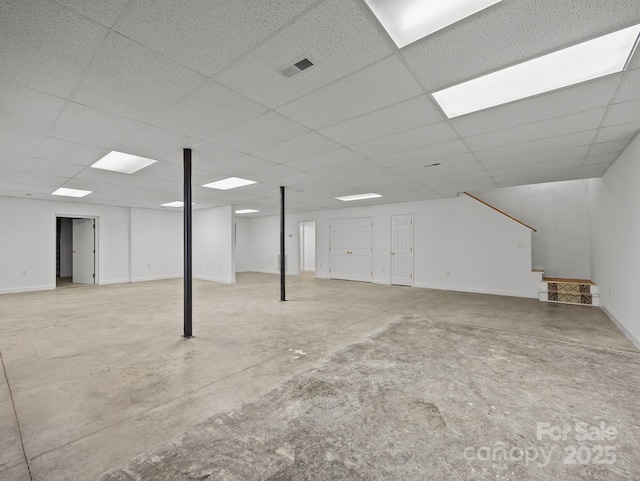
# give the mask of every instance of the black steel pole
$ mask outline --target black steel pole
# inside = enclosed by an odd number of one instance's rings
[[[184,223],[184,330],[183,337],[188,339],[193,337],[192,330],[192,197],[191,174],[192,150],[185,148],[183,151],[183,164],[184,170],[183,185],[184,199],[183,203]]]
[[[280,186],[281,208],[280,231],[280,274],[281,296],[281,301],[286,301],[285,274],[285,186]]]

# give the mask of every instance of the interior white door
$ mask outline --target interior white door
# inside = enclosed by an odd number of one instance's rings
[[[331,262],[331,278],[349,280],[371,282],[372,278],[372,218],[355,218],[353,219],[343,219],[331,221],[330,226],[331,232],[330,236]]]
[[[409,286],[413,286],[413,237],[412,214],[396,215],[392,216],[392,250],[391,254],[392,272],[392,284]]]
[[[72,270],[73,274],[72,283],[95,284],[95,219],[73,219],[73,266]]]

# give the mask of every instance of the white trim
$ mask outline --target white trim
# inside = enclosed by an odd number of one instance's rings
[[[49,290],[53,290],[57,287],[54,285],[49,285],[45,286],[35,286],[19,288],[0,289],[0,294],[6,294],[26,292],[37,291]]]
[[[227,284],[235,284],[236,282],[237,281],[233,280],[218,278],[206,276],[195,276],[194,274],[193,278],[196,279],[200,280],[217,282]]]
[[[538,291],[534,295],[521,292],[510,291],[490,290],[485,290],[473,288],[455,287],[451,287],[427,284],[415,283],[413,287],[419,288],[463,292],[483,294],[504,296],[525,298],[538,299]]]
[[[632,335],[616,317],[603,305],[599,305],[600,309],[607,315],[629,340],[633,343],[638,350],[640,350],[640,340],[636,339],[634,335]]]
[[[99,284],[97,285],[107,285],[116,284],[128,283],[132,282],[128,279],[114,279],[112,280],[101,280]]]
[[[176,279],[184,277],[180,274],[180,275],[155,276],[133,278],[131,281],[132,283],[137,282],[142,282],[158,280],[161,280]]]

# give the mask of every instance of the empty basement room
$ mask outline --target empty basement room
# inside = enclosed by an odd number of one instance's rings
[[[404,0],[193,0],[0,0],[0,481],[297,481],[356,480],[423,481],[640,480],[640,57],[640,2],[633,0]]]

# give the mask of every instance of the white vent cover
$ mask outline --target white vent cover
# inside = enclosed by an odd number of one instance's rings
[[[293,65],[288,66],[281,70],[281,73],[286,77],[291,77],[299,73],[304,70],[305,70],[314,65],[309,59],[305,57],[293,63]]]

